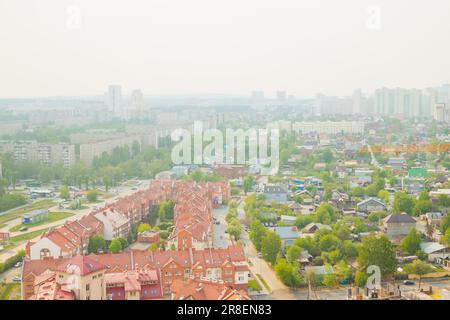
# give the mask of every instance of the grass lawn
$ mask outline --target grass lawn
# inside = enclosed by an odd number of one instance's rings
[[[32,224],[21,224],[13,227],[8,231],[12,232],[16,232],[20,230],[19,229],[23,227],[27,227],[29,228],[47,224],[53,222],[64,219],[70,217],[74,215],[73,213],[63,212],[49,212],[47,221],[42,221]]]
[[[261,287],[256,280],[252,279],[248,281],[248,287],[253,290],[256,291],[261,291],[262,288]]]
[[[21,287],[20,283],[9,283],[7,284],[0,284],[0,300],[20,300],[21,294]]]
[[[15,210],[3,215],[0,215],[0,224],[13,220],[20,217],[22,214],[30,212],[35,210],[42,209],[47,209],[55,205],[56,204],[53,200],[49,199],[45,199],[43,200],[37,201],[24,207],[20,209]]]
[[[42,229],[26,233],[12,237],[11,237],[9,241],[12,243],[18,244],[23,241],[30,240],[45,232],[49,228],[46,228]]]
[[[271,288],[270,287],[260,274],[256,274],[256,275],[261,282],[268,291],[271,292]]]

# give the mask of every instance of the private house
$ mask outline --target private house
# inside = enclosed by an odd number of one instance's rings
[[[442,218],[446,215],[440,212],[429,212],[424,215],[424,218],[428,224],[439,228]]]
[[[339,207],[343,207],[346,204],[350,202],[350,198],[348,194],[343,192],[341,192],[336,189],[332,190],[332,193],[330,201],[334,204]]]
[[[280,238],[282,243],[282,247],[285,248],[292,245],[297,238],[299,238],[299,234],[298,230],[296,226],[283,226],[281,227],[274,227],[273,230]]]
[[[296,218],[295,216],[281,215],[280,220],[285,226],[291,226],[295,224]]]
[[[265,201],[268,203],[273,202],[283,203],[287,202],[288,198],[288,193],[285,187],[274,185],[264,185],[263,193],[265,197]]]
[[[373,171],[369,169],[361,168],[357,169],[356,168],[354,174],[356,183],[360,185],[364,185],[371,184],[372,182],[372,175]]]
[[[300,190],[302,191],[297,191],[295,192],[295,196],[299,196],[302,198],[303,202],[303,204],[308,205],[308,204],[312,204],[314,202],[314,198],[312,194],[307,190]]]
[[[394,173],[400,172],[404,170],[406,165],[406,160],[403,158],[389,158],[387,162],[387,165],[391,167]]]
[[[448,258],[450,255],[450,250],[447,249],[447,247],[437,242],[422,242],[420,245],[421,250],[425,253],[427,254],[429,262],[435,263],[444,259]]]
[[[288,208],[294,212],[296,214],[301,214],[302,205],[296,202],[291,202],[288,204]]]
[[[386,236],[392,241],[398,243],[408,234],[410,230],[416,226],[416,220],[404,212],[399,214],[392,214],[383,219],[383,230]]]
[[[274,212],[262,211],[264,212],[261,212],[257,213],[258,218],[263,222],[268,222],[268,221],[272,222],[276,222],[278,218],[278,215]]]
[[[366,213],[378,211],[387,211],[387,206],[381,199],[377,198],[367,198],[357,204],[357,211]]]
[[[304,227],[301,231],[301,234],[306,235],[312,235],[319,230],[321,230],[322,229],[331,231],[332,228],[330,226],[319,223],[313,223],[315,222],[311,223],[310,223]]]
[[[334,270],[332,266],[330,265],[324,265],[322,266],[306,266],[305,269],[306,272],[311,272],[315,275],[317,283],[322,283],[323,280],[326,275],[330,275],[334,274]]]
[[[36,210],[29,213],[25,213],[23,216],[22,223],[25,224],[35,224],[41,222],[47,221],[48,219],[48,215],[49,211],[46,209],[42,209],[40,210]]]

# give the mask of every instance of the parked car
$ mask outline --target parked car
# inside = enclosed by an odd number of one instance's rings
[[[13,282],[16,283],[20,283],[21,282],[21,278],[19,276],[15,276],[13,279]]]
[[[415,282],[410,280],[406,280],[402,283],[405,285],[415,285]]]
[[[28,227],[22,227],[18,230],[21,232],[24,232],[28,230]]]
[[[262,253],[260,252],[257,253],[258,258],[262,258]]]
[[[22,262],[20,261],[18,262],[15,264],[14,263],[14,268],[18,268],[22,266]]]

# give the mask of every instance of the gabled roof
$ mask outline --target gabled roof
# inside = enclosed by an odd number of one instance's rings
[[[427,254],[429,254],[442,250],[446,248],[447,247],[437,242],[422,242],[420,245],[421,250]]]
[[[78,274],[82,276],[95,272],[102,271],[100,270],[106,269],[106,266],[88,256],[77,255],[60,264],[56,270],[60,271],[73,274]]]
[[[384,221],[387,223],[416,223],[416,220],[407,214],[405,213],[402,213],[398,214],[392,214],[387,217],[386,217]]]
[[[359,206],[360,206],[370,202],[376,202],[381,205],[385,207],[386,207],[386,204],[381,200],[377,198],[371,197],[369,198],[368,198],[364,200],[363,200],[356,205]]]

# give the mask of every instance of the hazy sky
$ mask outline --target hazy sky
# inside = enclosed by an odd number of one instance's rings
[[[138,87],[146,94],[222,93],[249,95],[252,90],[263,89],[268,97],[280,88],[303,98],[320,92],[333,95],[350,95],[354,88],[360,87],[367,92],[381,86],[424,87],[450,82],[450,0],[440,0],[194,0],[0,0],[0,97],[19,97],[103,94],[108,84],[121,83],[125,94]]]

